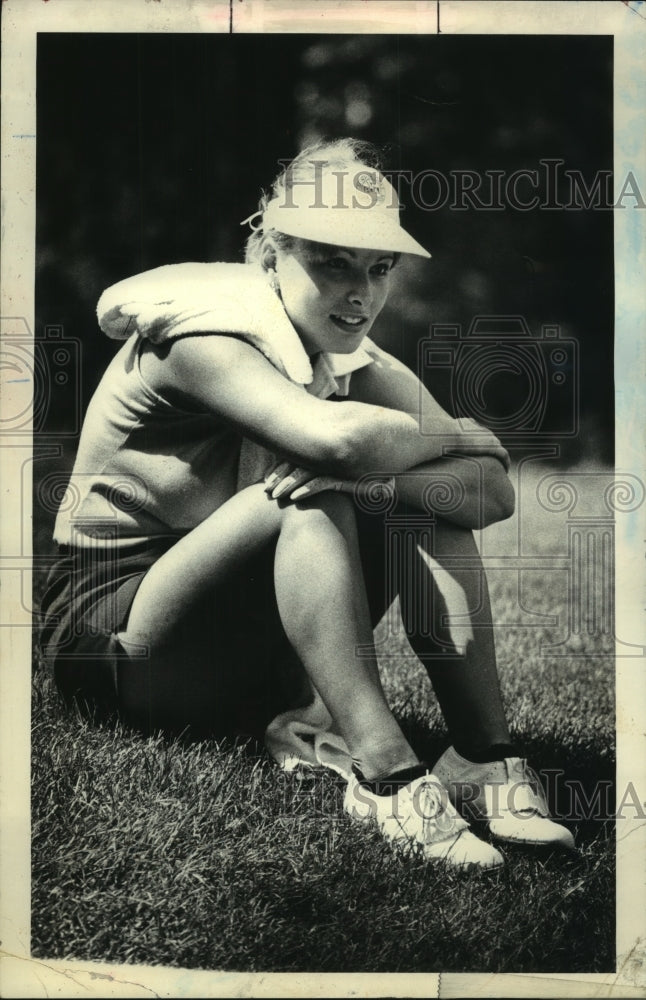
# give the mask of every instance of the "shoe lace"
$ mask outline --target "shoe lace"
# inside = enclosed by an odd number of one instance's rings
[[[430,844],[457,834],[468,828],[468,824],[459,815],[450,802],[447,792],[438,781],[430,777],[419,779],[416,789],[411,786],[413,806],[422,820],[422,834],[424,843]]]

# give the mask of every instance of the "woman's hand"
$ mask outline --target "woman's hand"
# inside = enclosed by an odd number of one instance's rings
[[[453,453],[461,453],[473,455],[489,455],[501,461],[506,471],[510,469],[510,456],[495,434],[472,418],[460,417],[456,421],[460,428],[460,432],[457,443],[448,450]]]
[[[359,499],[364,497],[370,500],[378,479],[385,487],[395,491],[395,476],[373,476],[358,481],[346,480],[324,475],[318,475],[314,472],[286,462],[280,462],[270,470],[265,481],[265,492],[273,499],[281,499],[295,502],[328,490],[348,493]]]
[[[338,479],[330,476],[322,476],[311,470],[297,466],[288,462],[280,462],[270,470],[265,480],[265,492],[273,499],[280,499],[293,501],[301,500],[327,490],[353,492],[355,484],[351,481]]]

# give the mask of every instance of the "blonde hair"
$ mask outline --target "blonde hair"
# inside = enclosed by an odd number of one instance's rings
[[[378,149],[370,143],[348,137],[330,141],[322,140],[303,149],[280,173],[274,181],[269,192],[263,192],[259,201],[258,212],[263,213],[272,199],[281,197],[295,186],[311,180],[314,172],[313,161],[322,162],[337,169],[343,169],[353,165],[360,165],[375,170],[382,170],[382,157]],[[270,235],[278,248],[284,251],[290,250],[297,242],[297,238],[280,232],[276,229],[264,230],[261,226],[248,237],[245,249],[245,262],[262,264],[262,245],[266,236]]]

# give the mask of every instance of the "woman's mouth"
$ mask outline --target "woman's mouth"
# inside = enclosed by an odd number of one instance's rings
[[[356,332],[364,327],[368,320],[367,316],[359,316],[351,314],[331,314],[330,318],[334,322],[336,326],[346,332]]]

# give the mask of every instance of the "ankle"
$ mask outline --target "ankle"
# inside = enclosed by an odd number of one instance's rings
[[[479,747],[460,742],[454,742],[453,747],[457,754],[469,763],[481,764],[504,760],[506,758],[512,758],[520,756],[517,749],[509,740],[504,742],[494,743]]]
[[[419,765],[419,758],[408,745],[368,747],[364,744],[358,749],[353,748],[352,756],[354,765],[365,779],[369,781],[377,781],[398,772]]]
[[[423,762],[401,770],[398,770],[387,776],[374,779],[367,779],[363,773],[353,764],[353,773],[362,786],[378,796],[392,796],[415,780],[432,772],[429,764]]]

